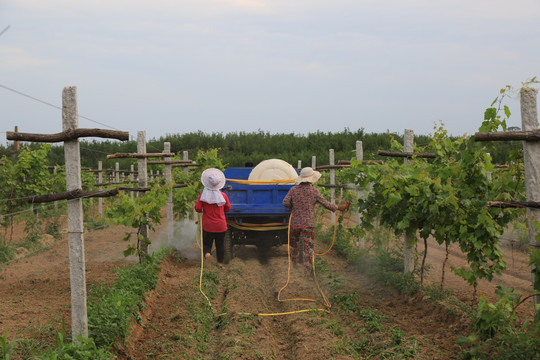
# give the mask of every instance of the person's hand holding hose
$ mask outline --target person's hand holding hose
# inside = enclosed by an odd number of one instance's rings
[[[338,205],[338,210],[342,212],[344,211],[348,211],[349,207],[349,203],[347,201],[347,203],[342,205]]]

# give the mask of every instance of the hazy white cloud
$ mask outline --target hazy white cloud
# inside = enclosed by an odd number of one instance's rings
[[[429,132],[437,120],[444,120],[451,133],[472,132],[479,126],[484,109],[503,86],[509,84],[516,86],[538,73],[540,1],[460,0],[164,0],[97,0],[84,2],[69,0],[2,0],[0,4],[0,30],[11,24],[11,28],[0,37],[0,83],[45,99],[60,99],[62,86],[78,85],[81,114],[133,132],[148,126],[147,133],[150,138],[179,131],[237,131],[262,130],[285,132],[327,131],[363,127],[368,131],[403,131],[405,121],[417,132]],[[34,124],[41,105],[0,89],[1,117]],[[41,123],[50,125],[59,119],[49,109]]]
[[[40,69],[44,71],[57,63],[53,59],[46,57],[40,57],[27,53],[23,48],[9,47],[0,45],[0,65],[4,71],[24,71],[28,69]]]

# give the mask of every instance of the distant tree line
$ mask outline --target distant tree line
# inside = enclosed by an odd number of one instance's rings
[[[147,141],[147,152],[162,152],[164,142],[170,142],[172,151],[181,157],[183,151],[189,151],[189,159],[194,159],[199,150],[217,149],[222,162],[228,166],[243,166],[247,163],[257,164],[263,160],[274,158],[285,160],[295,167],[300,159],[303,166],[311,166],[312,156],[316,156],[317,165],[329,164],[329,149],[334,149],[335,161],[355,158],[356,140],[362,141],[364,159],[386,159],[376,154],[380,150],[389,150],[393,140],[403,145],[403,134],[391,133],[366,133],[363,128],[353,131],[347,128],[339,132],[323,132],[319,131],[307,134],[283,133],[272,134],[264,131],[253,132],[205,133],[201,131],[179,134],[172,134]],[[113,168],[116,162],[120,163],[120,168],[124,170],[134,163],[134,159],[107,159],[107,154],[137,152],[136,141],[121,142],[117,141],[80,140],[81,166],[94,169],[98,168],[98,161],[102,161],[104,169]],[[495,164],[504,164],[510,161],[512,152],[521,148],[521,142],[476,143],[480,147],[484,147],[491,155]],[[62,144],[53,144],[47,160],[51,166],[64,164],[64,152]],[[420,149],[431,141],[430,135],[415,135],[415,145]],[[13,144],[6,147],[0,145],[0,156],[14,156]],[[38,148],[42,144],[34,143],[22,144],[31,148]]]

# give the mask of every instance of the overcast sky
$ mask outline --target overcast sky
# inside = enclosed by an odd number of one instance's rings
[[[18,125],[20,132],[53,133],[62,131],[60,110],[50,105],[61,107],[64,86],[77,86],[80,127],[125,130],[135,139],[138,130],[146,130],[147,139],[173,134],[197,131],[221,133],[263,131],[273,133],[339,132],[343,129],[403,133],[405,128],[413,129],[416,134],[429,134],[441,120],[451,135],[473,134],[481,124],[484,112],[506,84],[519,89],[522,83],[540,74],[540,0],[151,0],[0,0],[0,132],[11,131]],[[509,126],[521,126],[518,95],[506,101],[512,111]]]

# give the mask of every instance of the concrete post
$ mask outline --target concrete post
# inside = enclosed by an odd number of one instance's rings
[[[332,204],[336,204],[335,195],[335,188],[331,186],[330,191],[330,201]],[[334,149],[330,149],[329,152],[329,165],[332,165],[331,166],[335,164],[334,153]],[[330,169],[330,183],[331,185],[335,185],[335,169]],[[331,220],[332,224],[334,224],[336,217],[336,216],[335,212],[331,212]]]
[[[356,160],[358,161],[362,161],[363,159],[363,145],[362,141],[356,141]],[[359,237],[358,240],[358,246],[360,250],[364,249],[365,247],[365,240],[363,237]],[[358,226],[360,227],[362,223],[362,215],[357,206],[357,218]],[[363,195],[363,191],[358,190],[356,193],[357,197],[357,199],[359,199],[364,196]]]
[[[79,335],[87,339],[88,335],[88,326],[86,296],[85,261],[83,227],[83,214],[82,199],[67,199],[68,232],[69,252],[70,270],[72,333],[72,340],[76,342]],[[64,142],[66,182],[66,190],[70,191],[82,188],[81,176],[80,155],[80,147],[78,139]],[[62,97],[62,109],[63,131],[78,128],[78,117],[77,96],[76,87],[64,87]]]
[[[531,201],[540,202],[540,142],[529,142],[523,141],[524,168],[526,195],[526,200]],[[521,89],[520,96],[522,127],[522,131],[538,130],[537,96],[538,90],[531,88],[525,87]],[[527,208],[527,217],[529,233],[529,244],[533,250],[540,250],[540,246],[535,238],[539,230],[533,224],[534,221],[540,220],[540,209]],[[535,313],[538,312],[537,307],[540,303],[540,296],[533,296],[533,302]],[[533,285],[535,280],[534,271],[534,265],[532,265],[532,272],[531,276]]]
[[[491,182],[492,178],[492,174],[491,172],[487,172],[486,175],[489,181],[490,180]],[[487,157],[490,157],[490,153],[486,153]]]
[[[173,196],[172,189],[167,200],[167,225],[168,245],[173,244],[174,238],[174,225],[173,202]],[[167,185],[172,183],[172,164],[165,164],[165,177]],[[170,153],[170,142],[164,142],[164,153]],[[165,162],[171,161],[171,157],[164,157]]]
[[[138,184],[140,188],[145,188],[148,186],[147,175],[147,158],[139,158],[138,161]],[[137,152],[140,154],[146,154],[146,133],[143,129],[143,131],[138,131],[137,142]],[[139,257],[139,261],[142,263],[147,255],[148,253],[148,245],[145,243],[141,243],[139,248],[140,252]],[[148,226],[141,226],[140,231],[140,235],[144,238],[148,238]],[[142,191],[139,192],[139,197],[144,197],[145,193]]]
[[[188,151],[183,151],[183,160],[187,161],[189,159],[188,156]],[[184,175],[186,175],[187,176],[189,172],[189,168],[187,166],[183,168]]]
[[[54,209],[57,210],[58,210],[58,201],[54,201]],[[55,165],[53,168],[53,173],[56,177],[57,172],[57,168]]]
[[[130,181],[131,181],[130,186],[133,186],[134,178],[134,166],[132,163],[130,166],[130,177],[129,175]],[[130,196],[133,200],[134,196],[134,192],[132,190],[130,193]]]
[[[411,273],[414,269],[414,249],[415,239],[409,239],[407,234],[404,237],[404,274]],[[404,152],[414,152],[414,134],[412,129],[405,129],[404,138]],[[412,160],[405,158],[404,162],[407,166]]]
[[[20,149],[20,142],[17,140],[15,140],[13,144],[13,150],[15,151],[19,151]],[[18,133],[18,126],[15,126],[14,128],[14,132],[17,133]]]
[[[103,179],[102,170],[103,164],[102,166],[102,161],[98,161],[98,184],[102,184]],[[100,197],[98,199],[98,208],[99,216],[102,217],[103,217],[103,199],[104,198]],[[103,186],[101,185],[99,185],[99,191],[101,191],[103,190]]]

